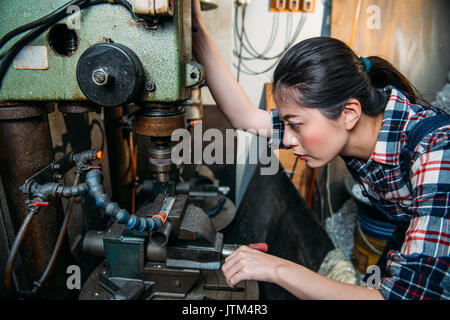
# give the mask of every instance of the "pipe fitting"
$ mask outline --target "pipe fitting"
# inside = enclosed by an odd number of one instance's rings
[[[72,156],[72,160],[73,164],[75,164],[79,162],[84,162],[82,163],[89,162],[99,159],[98,155],[100,153],[94,150],[87,150],[76,154],[74,154]]]

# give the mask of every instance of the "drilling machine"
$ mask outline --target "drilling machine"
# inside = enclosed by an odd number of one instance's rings
[[[60,297],[64,288],[46,291],[46,285],[52,287],[46,277],[50,273],[48,261],[53,261],[55,252],[59,253],[60,263],[51,264],[53,274],[64,274],[65,268],[74,261],[60,231],[70,217],[62,214],[60,197],[70,198],[70,204],[76,196],[93,197],[96,206],[115,222],[105,230],[91,230],[84,235],[81,247],[87,253],[105,258],[87,279],[77,298],[87,299],[255,299],[259,296],[256,282],[246,281],[235,288],[228,287],[220,270],[222,260],[238,246],[224,244],[223,237],[205,211],[194,204],[188,187],[179,181],[180,167],[171,161],[171,135],[174,130],[187,127],[186,103],[204,82],[203,68],[192,57],[191,0],[74,0],[67,3],[60,0],[32,1],[4,1],[1,6],[0,33],[5,35],[0,41],[0,139],[4,145],[4,152],[0,155],[1,177],[5,191],[8,215],[0,224],[5,230],[5,243],[12,242],[5,277],[9,292],[24,297]],[[103,156],[95,150],[68,154],[54,162],[48,116],[56,107],[65,114],[102,112],[106,123],[114,131],[114,121],[128,116],[135,134],[151,139],[147,167],[153,174],[152,188],[155,195],[153,201],[129,213],[120,202],[114,202],[105,191],[101,166],[95,165]],[[117,161],[110,166],[114,197],[123,194],[120,176],[124,169],[120,159],[126,153],[114,139],[114,134],[109,134],[109,157]],[[76,173],[74,186],[65,186],[57,181],[73,167]],[[12,12],[29,12],[33,22],[23,25]],[[20,248],[23,270],[12,270]],[[204,1],[204,8],[210,9],[217,6],[217,1]],[[16,42],[11,41],[25,32],[24,36]],[[32,290],[18,290],[26,286]],[[256,248],[268,251],[264,246]]]

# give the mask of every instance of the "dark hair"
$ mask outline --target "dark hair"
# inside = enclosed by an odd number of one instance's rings
[[[411,83],[390,63],[384,59],[376,56],[367,57],[371,64],[370,72],[367,72],[364,62],[342,41],[327,37],[315,37],[300,42],[287,51],[280,61],[274,72],[273,91],[281,90],[279,96],[283,99],[294,99],[298,104],[306,107],[319,108],[322,113],[330,119],[337,119],[341,113],[344,106],[350,98],[355,98],[361,103],[362,111],[368,115],[375,115],[384,111],[389,97],[385,93],[383,88],[389,85],[395,86],[413,103],[429,104],[417,91]]]

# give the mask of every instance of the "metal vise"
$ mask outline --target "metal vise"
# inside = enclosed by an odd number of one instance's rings
[[[99,281],[102,287],[114,295],[115,299],[147,299],[155,296],[178,297],[183,298],[193,286],[200,276],[200,270],[218,270],[221,266],[223,243],[223,234],[216,232],[213,224],[208,216],[200,208],[187,203],[188,195],[178,195],[164,199],[161,193],[154,202],[140,209],[136,214],[142,216],[151,216],[164,213],[168,215],[161,231],[141,232],[126,229],[124,225],[114,224],[108,231],[91,231],[86,234],[83,243],[83,248],[86,252],[96,255],[105,256],[105,265],[99,276]]]

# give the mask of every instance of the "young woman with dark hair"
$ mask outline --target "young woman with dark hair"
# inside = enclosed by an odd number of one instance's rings
[[[450,126],[449,116],[442,111],[432,107],[421,97],[407,79],[388,62],[380,57],[359,58],[345,43],[335,39],[320,37],[305,40],[292,47],[281,59],[274,73],[273,93],[276,110],[270,111],[261,110],[252,104],[221,58],[219,53],[203,24],[198,0],[193,0],[193,49],[196,60],[205,67],[206,81],[217,104],[234,127],[245,130],[252,129],[271,139],[271,145],[290,149],[311,167],[324,166],[338,156],[343,158],[351,174],[360,183],[371,202],[398,227],[378,263],[382,275],[379,290],[339,282],[320,275],[298,264],[242,246],[227,258],[222,268],[229,285],[234,286],[242,280],[256,280],[276,283],[301,299],[450,299],[450,146],[449,142]]]

